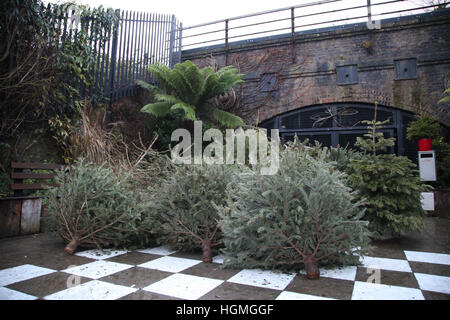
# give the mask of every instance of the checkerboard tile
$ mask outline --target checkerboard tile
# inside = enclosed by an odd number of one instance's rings
[[[320,277],[331,278],[337,279],[344,280],[354,281],[356,276],[357,270],[358,268],[355,266],[348,266],[348,267],[329,269],[325,268],[321,268],[320,271]],[[305,275],[306,273],[303,269],[302,271],[301,269],[300,274]]]
[[[394,271],[407,272],[411,272],[411,269],[408,262],[409,261],[397,259],[384,258],[365,256],[367,257],[361,257],[360,261],[361,261],[362,265],[367,268],[387,270]]]
[[[175,253],[176,251],[171,250],[166,246],[162,246],[158,247],[145,249],[139,250],[136,251],[143,253],[159,255],[169,255]]]
[[[244,269],[227,281],[230,282],[266,288],[280,290],[284,290],[289,284],[295,276],[295,274],[278,273],[270,271],[257,269]]]
[[[24,300],[29,299],[96,299],[133,299],[244,300],[311,300],[352,299],[356,300],[389,299],[403,300],[444,299],[450,300],[450,278],[449,255],[431,252],[405,251],[394,248],[387,251],[383,248],[376,250],[376,256],[361,257],[361,265],[330,269],[321,268],[321,278],[317,280],[307,280],[303,271],[296,273],[287,273],[256,269],[232,269],[222,268],[223,256],[219,255],[213,258],[213,263],[202,263],[201,253],[183,253],[174,251],[164,246],[134,251],[110,250],[101,251],[95,250],[82,251],[73,256],[67,256],[67,259],[77,257],[79,264],[59,270],[57,266],[66,265],[56,261],[53,268],[51,258],[45,268],[40,266],[43,256],[39,258],[34,266],[32,258],[25,264],[0,270],[0,299]]]
[[[4,287],[0,287],[0,300],[35,300],[38,298],[37,297],[30,295],[17,291]]]
[[[409,262],[410,261],[421,262],[437,264],[450,265],[450,254],[429,253],[429,252],[407,251],[405,251],[405,254]]]
[[[374,283],[412,288],[419,289],[418,283],[414,275],[414,273],[395,271],[376,269],[370,268],[358,267],[356,276],[355,281]]]
[[[100,260],[101,261],[97,261],[79,266],[77,266],[63,270],[61,271],[68,273],[92,279],[96,279],[116,273],[132,267],[134,267],[130,265],[117,263],[108,261],[104,261]]]
[[[353,289],[354,281],[322,277],[316,280],[311,280],[307,279],[305,275],[297,275],[283,291],[293,292],[305,295],[336,299],[347,300],[351,299]]]
[[[424,300],[424,297],[422,293],[419,289],[410,288],[373,283],[355,281],[352,297],[352,300]]]
[[[173,296],[178,298],[192,300],[196,300],[218,286],[224,281],[220,280],[182,274],[175,274],[166,278],[147,287],[143,288],[143,290],[157,293],[169,296]]]
[[[450,267],[446,265],[439,264],[435,264],[422,262],[418,262],[410,261],[409,263],[414,274],[415,273],[423,273],[427,274],[438,275],[446,277],[450,277]]]
[[[115,300],[134,292],[138,290],[138,289],[126,287],[96,280],[94,280],[83,284],[69,288],[47,296],[43,299],[50,300]]]
[[[71,286],[84,283],[93,280],[88,278],[77,276],[70,274],[62,272],[56,272],[37,277],[23,281],[14,283],[7,286],[7,288],[27,294],[32,296],[39,297],[43,297],[54,293],[60,291],[64,290]]]
[[[55,270],[40,267],[28,264],[23,265],[11,268],[0,270],[0,287],[9,285],[10,284],[30,279],[55,272]]]
[[[133,288],[142,288],[146,287],[167,277],[171,275],[172,273],[155,270],[148,269],[139,267],[131,267],[133,268],[126,269],[120,272],[109,275],[99,279],[99,280]]]
[[[97,250],[93,249],[95,250],[89,250],[76,253],[75,254],[75,255],[87,258],[98,260],[102,260],[110,258],[124,254],[128,252],[129,251],[117,250],[107,250],[109,249],[101,250]]]
[[[273,300],[280,294],[281,290],[276,290],[265,288],[235,283],[225,281],[217,287],[200,298],[199,300]]]
[[[448,294],[450,294],[450,277],[439,276],[419,273],[415,273],[415,276],[419,284],[420,288],[420,289],[430,291],[438,292]]]
[[[183,274],[187,274],[199,276],[216,279],[223,280],[227,280],[242,270],[236,269],[226,268],[222,268],[221,265],[213,263],[200,263],[182,271]]]
[[[109,261],[114,262],[127,264],[132,265],[138,265],[161,257],[160,255],[148,254],[143,253],[135,251],[133,252],[129,252],[125,254],[120,255],[105,259],[105,261]]]
[[[335,299],[316,296],[310,295],[287,291],[283,291],[276,299],[277,300],[335,300]]]
[[[164,256],[158,259],[153,260],[139,265],[140,267],[170,272],[179,272],[184,270],[197,264],[201,263],[201,261],[192,259],[173,257]]]

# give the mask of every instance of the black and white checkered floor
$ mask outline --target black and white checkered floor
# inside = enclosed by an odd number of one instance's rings
[[[396,251],[395,258],[391,254],[384,256],[367,256],[361,259],[362,266],[329,270],[321,269],[321,278],[317,280],[309,280],[301,273],[280,273],[263,270],[241,270],[221,268],[222,258],[216,255],[212,264],[202,263],[200,254],[189,254],[170,251],[165,247],[156,247],[144,250],[128,251],[105,251],[91,250],[79,252],[62,263],[60,259],[38,259],[36,264],[31,258],[28,263],[0,269],[0,299],[24,300],[29,299],[61,300],[68,299],[98,300],[133,299],[241,300],[254,299],[262,300],[331,299],[359,300],[386,299],[405,300],[450,299],[450,254],[415,251]]]

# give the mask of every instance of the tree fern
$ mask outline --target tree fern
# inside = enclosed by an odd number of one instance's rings
[[[215,108],[212,114],[213,118],[218,122],[228,127],[232,127],[233,128],[245,125],[245,124],[241,118],[235,115],[220,109]]]
[[[186,103],[182,102],[177,102],[179,103],[173,104],[171,108],[175,110],[176,109],[180,109],[184,111],[185,117],[187,119],[194,121],[196,120],[195,111],[195,107]]]
[[[232,66],[228,66],[221,69],[216,72],[210,67],[200,69],[190,61],[185,61],[184,63],[176,64],[172,70],[168,67],[162,64],[150,65],[149,70],[153,77],[157,80],[159,92],[155,94],[156,102],[144,106],[140,111],[150,113],[157,117],[165,116],[170,112],[177,109],[184,110],[184,119],[195,120],[199,117],[206,119],[212,119],[223,126],[235,128],[244,125],[243,120],[239,117],[230,113],[216,108],[210,101],[215,97],[226,92],[235,86],[243,83],[243,74],[237,73],[237,69]],[[155,87],[142,81],[136,83],[144,88],[153,92]]]
[[[157,117],[161,117],[167,115],[170,111],[171,104],[167,102],[158,102],[156,103],[148,104],[144,106],[141,110],[143,112],[149,113]]]
[[[154,92],[158,89],[157,87],[146,82],[141,80],[136,80],[136,82],[135,83],[142,88],[145,89],[150,92]]]

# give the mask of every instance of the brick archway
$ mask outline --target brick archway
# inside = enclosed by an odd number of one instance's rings
[[[362,123],[363,120],[370,120],[374,119],[375,104],[360,102],[341,102],[337,103],[324,103],[303,107],[280,114],[266,120],[260,123],[260,127],[268,129],[280,129],[280,137],[283,143],[293,139],[296,134],[301,140],[308,139],[312,142],[317,141],[326,146],[344,146],[353,147],[357,137],[367,133],[367,125]],[[384,133],[386,137],[392,137],[396,138],[396,145],[389,152],[407,156],[412,160],[416,162],[417,152],[417,148],[416,144],[406,139],[406,130],[408,123],[414,119],[414,113],[383,105],[378,105],[377,110],[377,120],[381,121],[390,120],[380,131]]]

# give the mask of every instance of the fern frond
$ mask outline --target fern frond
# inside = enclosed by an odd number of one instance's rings
[[[177,103],[182,102],[181,100],[176,97],[172,95],[157,93],[159,94],[155,94],[155,99],[160,102],[166,102],[172,104],[172,105]]]
[[[238,85],[242,84],[244,82],[242,79],[244,75],[237,72],[236,68],[232,66],[227,66],[222,68],[212,75],[207,79],[206,87],[201,100],[205,101],[225,92]]]
[[[152,93],[159,91],[159,88],[144,81],[140,80],[136,80],[135,83],[137,85],[142,88],[147,90],[148,91]]]
[[[201,92],[203,86],[204,80],[202,74],[197,66],[188,60],[181,64],[177,64],[174,68],[171,77],[172,82],[174,83],[178,93],[178,96],[182,96],[184,101],[189,104],[196,105],[200,96],[199,92]]]
[[[213,110],[212,115],[214,119],[220,123],[220,124],[229,128],[236,128],[245,125],[244,121],[239,117],[235,115],[220,109],[217,108]]]
[[[148,104],[143,107],[142,106],[141,112],[144,112],[149,113],[157,117],[162,117],[166,115],[170,112],[170,108],[173,104],[166,102],[158,102],[154,103]]]
[[[149,66],[149,71],[154,78],[160,83],[160,87],[162,87],[162,89],[168,93],[172,93],[175,89],[175,88],[171,80],[171,74],[172,70],[167,66],[161,63],[157,63]]]
[[[184,112],[184,117],[187,119],[194,121],[196,120],[195,109],[195,107],[186,103],[182,102],[180,102],[173,105],[172,104],[171,110],[180,109],[182,109]]]

